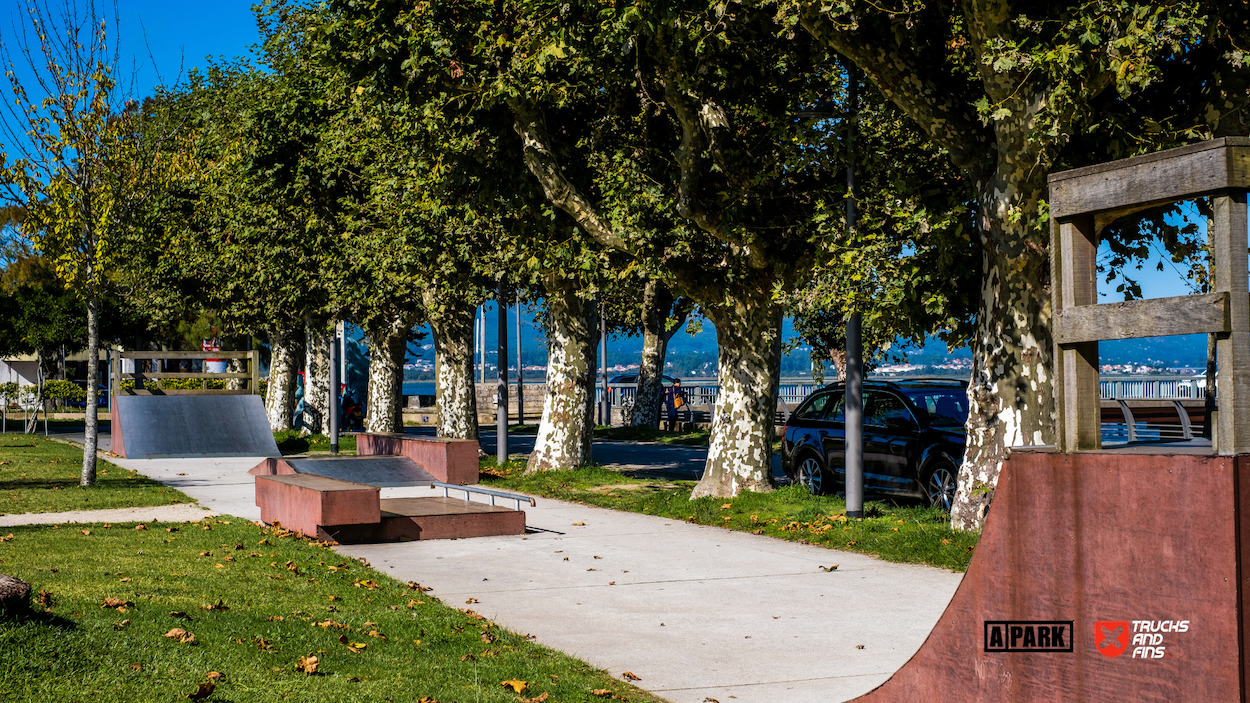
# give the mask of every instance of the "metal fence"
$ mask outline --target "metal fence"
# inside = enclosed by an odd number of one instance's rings
[[[1100,397],[1105,400],[1180,400],[1205,398],[1205,376],[1200,376],[1101,376],[1100,381]],[[690,405],[710,406],[715,404],[719,388],[718,381],[699,379],[682,379],[683,389]],[[809,379],[781,379],[779,390],[779,405],[793,409],[814,390],[820,386]],[[636,392],[636,384],[609,384],[609,396],[614,406],[632,406]],[[870,380],[902,380],[907,377],[870,377]],[[596,403],[602,399],[602,383],[596,386]]]
[[[1204,376],[1131,376],[1115,377],[1101,376],[1100,381],[1100,398],[1106,400],[1172,400],[1205,399],[1206,380]]]

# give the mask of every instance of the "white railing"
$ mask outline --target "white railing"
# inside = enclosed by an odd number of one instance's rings
[[[1100,381],[1100,398],[1106,400],[1180,400],[1205,398],[1206,378],[1199,376],[1101,376]]]
[[[1146,376],[1100,376],[1100,397],[1105,400],[1180,400],[1205,398],[1205,376]],[[684,392],[690,405],[699,406],[714,406],[719,388],[718,381],[699,379],[682,379]],[[793,409],[814,390],[820,386],[809,379],[781,379],[779,390],[779,402]],[[609,384],[609,395],[614,406],[632,405],[636,392],[636,384]],[[906,377],[870,377],[870,380],[902,380]],[[596,402],[602,397],[602,383],[596,387]]]

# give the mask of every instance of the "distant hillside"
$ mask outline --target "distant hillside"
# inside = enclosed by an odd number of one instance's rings
[[[1183,336],[1111,341],[1100,343],[1101,364],[1145,366],[1159,368],[1205,368],[1206,335]],[[680,330],[670,341],[667,374],[685,377],[715,376],[718,339],[714,326],[704,319],[701,331],[694,335]],[[920,348],[900,346],[892,350],[887,365],[918,369],[907,373],[931,373],[963,375],[972,354],[967,347],[948,351],[945,344],[931,337]],[[608,365],[619,369],[616,373],[626,372],[637,365],[641,354],[642,340],[640,336],[610,338],[608,344]],[[547,361],[546,341],[530,315],[526,313],[522,320],[522,347],[525,366],[545,366]],[[806,345],[797,347],[782,360],[782,375],[787,376],[807,375],[811,369]],[[488,306],[487,357],[490,366],[494,367],[497,330],[493,307]],[[409,354],[409,363],[428,364],[432,363],[432,344],[426,327],[421,354]],[[509,323],[509,361],[515,365],[515,320]],[[788,340],[794,336],[789,319],[784,321],[783,333]]]

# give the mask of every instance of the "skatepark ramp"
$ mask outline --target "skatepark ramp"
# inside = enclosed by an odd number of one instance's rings
[[[1250,188],[1250,138],[1223,138],[1138,157],[1050,175],[1050,191],[1056,447],[1015,450],[1001,466],[984,529],[969,569],[947,609],[918,653],[884,685],[857,700],[875,702],[1152,701],[1214,703],[1245,702],[1250,671],[1250,418],[1250,278],[1247,271],[1247,192]],[[1218,402],[1211,415],[1210,440],[1130,444],[1113,450],[1102,446],[1098,343],[1104,340],[1209,333],[1216,341]],[[1210,293],[1105,304],[1098,303],[1097,255],[1102,229],[1121,217],[1160,204],[1208,196],[1212,213],[1207,233],[1213,273]],[[1184,413],[1185,436],[1194,436]]]
[[[114,362],[111,377],[110,427],[112,452],[120,457],[132,459],[279,455],[258,388],[258,360],[256,352],[214,352],[122,352]],[[240,359],[248,364],[247,372],[217,372],[195,371],[195,360]],[[164,379],[177,380],[180,387],[199,381],[200,388],[164,388]],[[172,361],[193,370],[168,371]],[[213,388],[209,385],[228,385],[232,382],[243,388]]]

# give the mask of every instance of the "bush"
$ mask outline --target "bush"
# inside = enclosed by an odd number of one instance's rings
[[[48,399],[65,401],[80,402],[85,401],[86,396],[85,389],[73,382],[68,380],[49,380],[44,382],[44,397]]]

